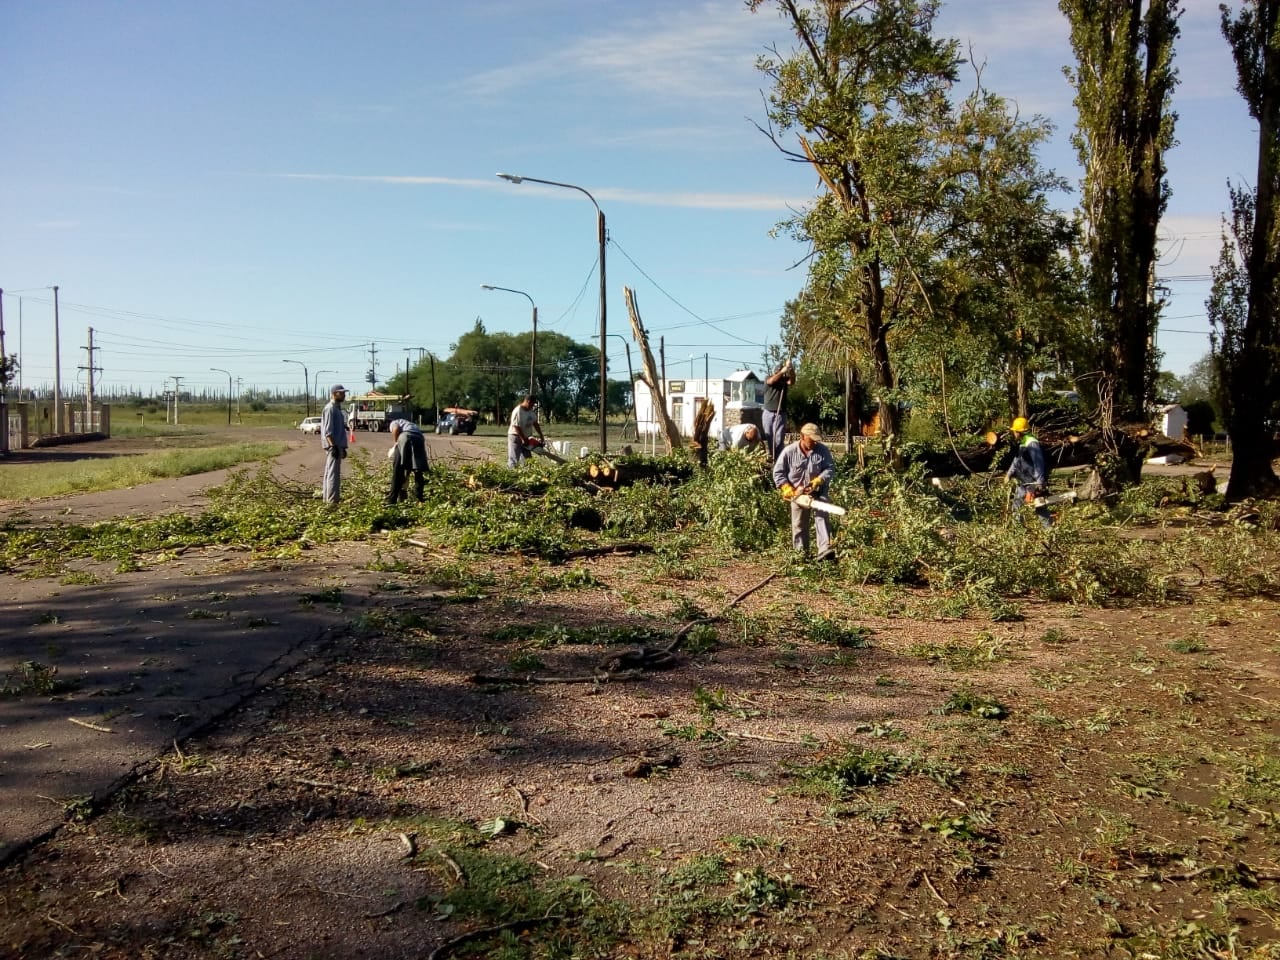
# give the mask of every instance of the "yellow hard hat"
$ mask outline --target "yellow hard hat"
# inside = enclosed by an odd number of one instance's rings
[[[1019,416],[1013,420],[1010,428],[1012,432],[1018,433],[1022,433],[1027,431],[1029,425],[1027,419],[1024,417]]]

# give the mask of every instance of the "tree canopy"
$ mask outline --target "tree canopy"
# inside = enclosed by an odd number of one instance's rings
[[[533,333],[489,333],[478,318],[472,328],[453,344],[448,358],[426,357],[386,383],[388,391],[410,393],[419,409],[460,405],[479,410],[498,422],[504,422],[513,406],[528,392]],[[543,417],[550,421],[576,420],[583,412],[596,413],[599,401],[599,349],[553,331],[540,331],[537,336],[535,394],[540,403]],[[609,400],[615,410],[629,407],[630,386],[611,383]]]

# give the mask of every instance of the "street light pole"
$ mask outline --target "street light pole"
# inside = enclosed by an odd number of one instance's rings
[[[52,285],[54,308],[54,346],[55,360],[54,383],[54,432],[61,435],[63,427],[63,416],[61,394],[60,339],[59,304],[59,285]]]
[[[231,401],[233,389],[232,384],[232,376],[229,371],[218,368],[210,368],[211,371],[223,373],[228,376],[227,414],[227,424],[231,424]]]
[[[623,341],[626,353],[628,373],[628,391],[631,397],[631,418],[638,435],[638,424],[635,393],[635,381],[630,350],[630,340],[619,334],[609,334],[608,337],[619,339]],[[623,438],[625,440],[625,423]]]
[[[599,364],[600,394],[600,449],[602,454],[607,453],[607,379],[606,338],[607,334],[606,257],[607,236],[605,214],[589,191],[578,185],[498,172],[499,177],[515,184],[529,182],[575,190],[583,194],[591,201],[597,212],[599,263],[600,360]]]
[[[319,405],[318,401],[320,396],[318,389],[319,380],[321,375],[327,373],[336,373],[336,371],[328,370],[317,370],[314,376],[312,393],[317,399],[317,405]]]
[[[528,395],[536,396],[535,384],[536,354],[537,343],[538,309],[531,296],[524,291],[482,283],[481,288],[487,290],[495,290],[519,294],[529,300],[532,308],[532,338]]]
[[[301,361],[293,360],[285,358],[283,362],[287,362],[302,366],[304,373],[304,384],[305,416],[310,416],[311,404],[311,396],[310,391],[311,383],[308,371],[306,365]]]

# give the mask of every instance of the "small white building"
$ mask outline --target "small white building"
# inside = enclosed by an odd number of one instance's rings
[[[1187,411],[1179,404],[1175,403],[1161,406],[1157,410],[1158,415],[1157,424],[1160,430],[1165,436],[1175,439],[1182,439],[1188,423]]]
[[[763,383],[752,371],[737,371],[728,377],[705,379],[667,379],[663,385],[669,414],[684,437],[692,436],[695,416],[704,399],[710,398],[716,409],[709,436],[716,439],[723,428],[747,422],[760,426],[762,418]],[[646,383],[639,380],[634,383],[637,429],[641,436],[663,434],[654,405],[654,397]]]

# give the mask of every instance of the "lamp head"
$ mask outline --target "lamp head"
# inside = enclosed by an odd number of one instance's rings
[[[523,182],[523,177],[506,173],[499,172],[496,175],[500,178],[504,179],[514,184],[519,184]]]
[[[496,289],[492,285],[482,284],[480,289],[487,290],[491,290]]]

